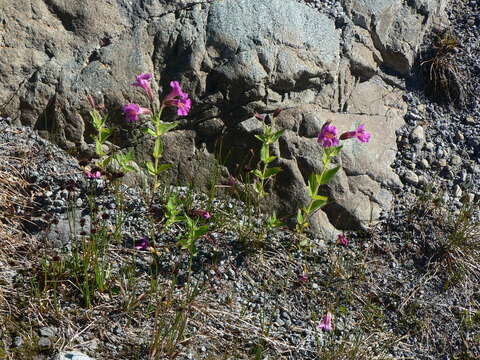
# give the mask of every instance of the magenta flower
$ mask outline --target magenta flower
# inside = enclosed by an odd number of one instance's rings
[[[348,246],[349,242],[348,238],[343,234],[339,234],[337,240],[338,244],[345,246]]]
[[[88,179],[100,179],[101,177],[101,172],[97,170],[98,171],[86,171],[86,173],[85,174]]]
[[[172,89],[170,93],[166,96],[163,102],[163,106],[170,106],[177,107],[177,114],[180,116],[185,116],[189,113],[191,106],[191,101],[187,93],[183,92],[178,81],[171,81],[170,85]]]
[[[193,213],[198,216],[201,217],[202,217],[207,220],[212,217],[211,216],[211,215],[208,211],[204,210],[194,210]]]
[[[135,249],[143,251],[146,251],[149,247],[149,241],[146,239],[148,238],[143,237],[135,242]]]
[[[150,82],[152,78],[152,74],[150,73],[142,73],[136,77],[136,81],[130,85],[143,88],[144,90],[150,98],[151,99],[153,99],[153,93],[150,84]]]
[[[234,176],[230,175],[229,176],[226,183],[227,183],[228,186],[232,187],[236,185],[237,181]]]
[[[301,283],[306,283],[308,280],[308,274],[306,272],[302,272],[298,277],[298,281]]]
[[[360,142],[364,142],[365,143],[369,142],[371,135],[369,132],[365,131],[365,125],[361,123],[355,131],[346,132],[344,133],[340,136],[340,140],[344,140],[356,137]]]
[[[332,319],[332,314],[329,312],[326,313],[326,314],[320,322],[317,327],[319,329],[323,331],[331,331],[333,330]]]
[[[330,125],[330,120],[323,125],[318,137],[317,141],[324,147],[329,147],[338,146],[339,144],[339,139],[336,137],[337,133],[337,129],[334,125]]]
[[[138,119],[139,115],[143,114],[150,113],[150,110],[146,108],[140,107],[139,105],[132,103],[123,106],[122,110],[128,122],[136,122]]]

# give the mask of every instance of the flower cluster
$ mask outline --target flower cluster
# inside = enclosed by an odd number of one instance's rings
[[[162,103],[162,108],[167,107],[176,107],[178,116],[187,116],[191,107],[191,100],[187,93],[183,92],[178,81],[170,81],[171,91],[164,99]],[[125,117],[128,122],[134,122],[138,121],[140,115],[152,113],[149,109],[140,106],[134,103],[130,103],[123,106],[122,111]],[[130,85],[142,88],[150,99],[153,100],[153,92],[150,83],[153,77],[151,73],[142,73],[136,77],[136,81]]]
[[[348,238],[343,234],[339,234],[337,240],[338,244],[342,245],[343,246],[348,246],[349,242]]]
[[[324,147],[334,147],[339,146],[339,140],[344,140],[352,138],[357,138],[361,142],[366,143],[370,141],[371,134],[365,131],[365,125],[361,124],[356,130],[343,133],[337,139],[337,128],[328,121],[323,125],[317,139],[317,141]]]
[[[317,327],[319,330],[326,331],[328,332],[333,330],[332,318],[334,318],[329,310],[320,322]]]

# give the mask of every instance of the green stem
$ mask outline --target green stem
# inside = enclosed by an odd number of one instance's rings
[[[152,154],[154,158],[155,161],[154,166],[155,174],[153,178],[153,182],[151,190],[150,208],[152,206],[154,198],[154,195],[159,185],[158,184],[158,169],[160,157],[156,157]],[[159,116],[154,117],[155,119],[155,124],[156,131],[158,128],[158,124],[160,121],[164,106],[162,105],[159,110],[158,115]],[[155,141],[160,137],[161,136],[156,136],[158,137],[155,137]]]

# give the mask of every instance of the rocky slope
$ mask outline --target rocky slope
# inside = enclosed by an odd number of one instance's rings
[[[188,280],[188,256],[177,248],[175,237],[184,232],[182,227],[159,232],[155,238],[160,254],[135,249],[136,240],[147,235],[150,221],[138,190],[124,190],[127,214],[120,240],[113,236],[105,258],[110,265],[109,289],[94,296],[94,307],[86,307],[72,277],[63,278],[50,267],[50,275],[60,286],[35,289],[35,281],[42,281],[42,268],[69,259],[70,230],[67,213],[72,179],[79,185],[73,193],[78,211],[78,236],[89,221],[87,194],[95,183],[97,213],[109,226],[114,225],[117,206],[105,181],[86,180],[77,161],[27,128],[13,128],[2,119],[0,136],[1,154],[5,159],[30,158],[30,163],[16,167],[32,185],[31,191],[38,205],[36,213],[26,213],[36,226],[29,228],[34,237],[2,238],[0,285],[1,296],[0,354],[6,358],[69,359],[68,351],[75,349],[93,358],[146,359],[152,356],[152,336],[159,327],[165,336],[156,358],[203,359],[219,358],[230,359],[270,358],[281,359],[477,359],[480,355],[479,229],[477,200],[479,192],[480,138],[478,87],[480,62],[478,56],[479,2],[452,1],[446,9],[457,43],[448,58],[463,83],[461,104],[438,103],[442,94],[426,97],[421,64],[426,60],[435,37],[430,32],[418,49],[424,57],[416,62],[404,56],[398,64],[412,64],[415,75],[404,82],[375,68],[368,79],[355,85],[344,112],[291,103],[278,122],[289,131],[278,150],[286,166],[312,166],[316,149],[302,158],[323,119],[332,117],[347,130],[351,120],[367,121],[379,143],[346,151],[340,160],[345,169],[335,184],[337,188],[347,181],[350,192],[331,195],[342,205],[331,213],[354,214],[354,219],[363,219],[370,229],[356,234],[346,232],[350,242],[347,247],[337,244],[335,236],[311,236],[308,247],[299,246],[299,237],[286,229],[269,231],[247,217],[249,208],[230,199],[211,202],[210,232],[198,242],[199,254],[193,263],[192,280]],[[371,14],[369,6],[383,6],[400,12],[415,8],[414,17],[431,12],[433,2],[358,1],[304,2],[326,15],[323,21],[346,27],[352,13],[358,26]],[[144,11],[169,11],[165,4],[140,2],[133,12],[125,4],[119,7],[124,13],[146,18]],[[379,221],[374,224],[368,216],[374,206],[366,207],[363,196],[394,203],[389,211],[378,212]],[[191,210],[206,208],[211,200],[204,194],[189,195],[187,189],[179,188]],[[185,328],[155,324],[155,305],[165,320],[186,319]],[[259,125],[252,118],[239,125],[235,134],[254,134]],[[333,332],[319,331],[318,323],[328,310],[333,313]],[[72,29],[90,21],[87,15],[64,25]],[[366,27],[360,42],[367,47],[374,29]],[[218,21],[224,31],[238,31],[234,23]],[[52,0],[44,3],[62,15],[60,3]],[[383,59],[381,41],[392,41],[392,35],[374,41]],[[396,83],[405,88],[384,102]],[[368,101],[371,93],[383,93],[382,101]],[[152,291],[152,268],[157,276],[158,288]],[[191,284],[198,284],[199,293],[191,299]],[[368,179],[352,181],[361,172],[368,172]],[[192,13],[199,15],[204,4],[192,6]],[[374,128],[388,119],[396,126]],[[308,89],[300,89],[302,100],[308,99]],[[375,153],[385,154],[381,162],[371,157]],[[368,194],[364,189],[377,186],[376,194]],[[355,63],[348,59],[348,75]],[[234,11],[245,11],[242,1]],[[231,53],[237,64],[242,56]],[[70,110],[57,115],[67,118]],[[267,11],[258,3],[256,11]],[[125,87],[132,81],[125,75]],[[193,135],[185,129],[183,138]],[[392,43],[382,49],[390,52]],[[399,60],[391,54],[388,61]],[[40,92],[39,80],[34,81]]]

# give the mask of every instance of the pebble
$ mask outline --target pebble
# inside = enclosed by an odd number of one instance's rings
[[[407,170],[404,175],[404,180],[409,184],[413,185],[417,185],[419,181],[419,179],[418,177],[413,171]]]
[[[47,337],[53,337],[56,335],[57,331],[55,328],[51,327],[43,327],[39,329],[39,332],[40,336]]]
[[[461,187],[458,185],[457,184],[454,188],[454,193],[453,191],[455,198],[461,198],[463,193]]]
[[[38,346],[42,348],[47,348],[51,346],[51,340],[47,337],[40,337],[39,341],[38,342]]]
[[[425,141],[425,134],[424,129],[422,126],[418,126],[416,127],[415,127],[411,134],[411,139],[414,143],[419,145],[421,149]]]
[[[430,165],[427,159],[422,159],[420,163],[420,164],[423,169],[427,169],[430,168]]]
[[[457,155],[453,155],[451,159],[451,163],[456,166],[462,164],[462,159],[461,157]]]

